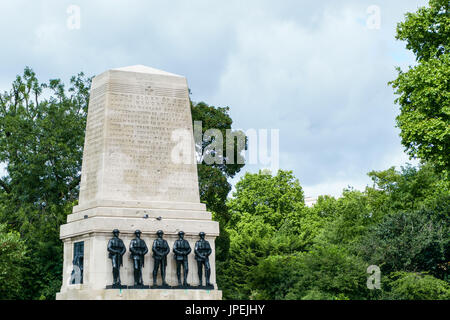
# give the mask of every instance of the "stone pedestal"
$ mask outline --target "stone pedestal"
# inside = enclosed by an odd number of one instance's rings
[[[57,299],[62,300],[222,300],[222,293],[218,290],[201,290],[191,289],[187,290],[177,289],[146,289],[142,290],[138,289],[130,289],[120,290],[116,289],[112,290],[86,290],[81,287],[76,290],[72,289],[57,294]]]
[[[142,66],[134,66],[108,71],[94,78],[91,89],[82,167],[79,204],[67,218],[67,224],[61,226],[60,237],[64,243],[63,285],[56,299],[222,299],[216,284],[214,239],[219,235],[219,227],[199,199],[198,181],[194,150],[193,134],[187,83],[184,77]],[[197,264],[194,258],[194,248],[199,232],[204,231],[212,249],[210,257],[212,290],[192,289],[106,289],[113,281],[111,261],[108,257],[107,245],[114,229],[119,229],[121,238],[127,249],[120,272],[122,286],[133,286],[133,268],[129,250],[129,245],[136,229],[142,230],[142,237],[149,249],[142,272],[145,285],[152,286],[153,259],[151,249],[157,230],[162,230],[171,250],[167,258],[166,280],[170,286],[177,286],[176,266],[172,251],[173,244],[179,231],[183,231],[193,250],[189,257],[188,284],[198,286]],[[82,280],[73,278],[75,244],[82,242]],[[158,286],[162,280],[158,273]]]

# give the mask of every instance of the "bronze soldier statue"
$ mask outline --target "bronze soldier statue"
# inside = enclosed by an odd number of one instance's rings
[[[142,273],[142,269],[144,266],[144,256],[148,253],[148,249],[146,244],[144,240],[140,239],[141,233],[140,229],[135,231],[136,238],[130,241],[130,245],[131,259],[133,260],[134,276],[134,286],[143,286]]]
[[[168,245],[167,241],[163,239],[163,234],[164,234],[162,230],[158,230],[157,233],[158,238],[154,240],[152,248],[154,260],[153,279],[153,286],[157,286],[157,276],[159,266],[161,271],[162,282],[162,286],[166,287],[169,286],[165,281],[167,261],[167,255],[170,251],[169,245]]]
[[[113,275],[113,286],[121,286],[120,273],[120,268],[123,264],[123,260],[122,258],[125,252],[126,252],[126,248],[122,240],[118,237],[120,233],[118,229],[113,229],[113,235],[114,237],[109,240],[108,244],[107,249],[109,253],[109,257],[112,261]]]
[[[181,265],[183,265],[183,269],[184,273],[183,276],[184,280],[183,282],[183,286],[190,286],[187,282],[188,268],[188,255],[191,251],[191,249],[188,241],[184,239],[184,232],[180,231],[178,234],[179,238],[180,239],[176,240],[173,246],[174,257],[176,261],[178,284],[181,287]]]
[[[210,276],[211,270],[209,260],[209,256],[212,251],[209,242],[205,240],[205,235],[204,231],[199,233],[200,240],[197,241],[194,248],[195,258],[197,261],[198,268],[199,286],[202,286],[202,268],[204,264],[205,270],[205,279],[207,287],[211,287],[210,280]]]

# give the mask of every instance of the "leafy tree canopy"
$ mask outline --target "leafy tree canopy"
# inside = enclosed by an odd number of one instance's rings
[[[450,287],[449,283],[426,274],[407,272],[396,272],[391,274],[385,279],[390,290],[384,294],[384,299],[401,300],[450,300]]]
[[[291,223],[297,221],[293,217],[299,214],[304,206],[304,194],[299,182],[293,175],[291,171],[287,171],[279,170],[277,175],[272,175],[266,172],[261,171],[257,174],[246,173],[244,177],[236,184],[236,190],[233,194],[233,198],[228,203],[230,210],[231,219],[230,226],[234,225],[240,218],[243,213],[259,216],[263,218],[264,222],[278,229],[285,222]]]
[[[20,295],[22,284],[22,280],[24,269],[24,264],[26,260],[26,245],[17,232],[13,231],[7,231],[7,224],[0,224],[0,299],[17,299]]]
[[[400,113],[397,118],[397,125],[401,131],[400,136],[408,154],[413,157],[432,162],[440,169],[448,172],[450,168],[450,81],[450,55],[448,47],[450,40],[450,14],[449,10],[450,4],[447,0],[430,0],[429,7],[424,7],[413,13],[407,13],[405,21],[398,24],[396,38],[407,42],[406,47],[414,52],[418,61],[418,65],[410,68],[405,72],[397,68],[399,77],[390,83],[398,96],[396,101],[400,106]]]
[[[22,279],[23,289],[17,298],[28,299],[52,299],[61,286],[62,258],[62,243],[59,239],[59,228],[66,220],[78,198],[85,130],[91,80],[82,73],[71,78],[68,87],[60,79],[53,79],[41,84],[32,69],[27,67],[22,75],[16,77],[10,90],[0,94],[0,162],[5,167],[6,175],[0,178],[0,223],[6,223],[9,228],[18,232],[28,248]],[[220,221],[227,221],[226,198],[231,188],[226,179],[234,176],[244,164],[230,164],[229,155],[225,154],[222,164],[199,164],[199,180],[201,199],[214,214],[214,218]],[[193,119],[203,122],[203,132],[210,128],[217,128],[226,135],[226,130],[231,128],[232,120],[228,114],[228,108],[216,108],[203,103],[191,103]],[[219,260],[228,251],[229,239],[226,231],[222,228],[220,237],[217,242],[217,256]],[[207,148],[211,141],[205,141],[202,148]],[[236,140],[234,157],[239,151]]]
[[[31,68],[25,68],[23,75],[16,78],[10,91],[0,94],[0,161],[5,165],[6,175],[0,179],[0,199],[2,204],[0,212],[0,222],[6,223],[13,229],[19,232],[29,249],[23,279],[23,289],[19,298],[29,299],[46,298],[54,298],[55,291],[61,284],[62,256],[62,245],[59,239],[59,226],[64,222],[78,196],[85,125],[91,80],[82,74],[72,77],[68,88],[59,80],[51,80],[46,83],[40,83]]]

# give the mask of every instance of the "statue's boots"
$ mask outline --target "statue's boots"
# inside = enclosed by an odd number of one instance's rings
[[[166,273],[164,269],[163,269],[161,273],[162,282],[162,286],[167,286],[165,287],[170,286],[166,283],[165,278],[166,280]]]
[[[138,270],[134,270],[134,285],[136,286],[140,285],[139,281],[140,279],[139,271]]]

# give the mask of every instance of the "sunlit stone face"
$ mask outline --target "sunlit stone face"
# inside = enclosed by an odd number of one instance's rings
[[[135,66],[107,71],[93,79],[88,114],[83,160],[80,193],[80,206],[95,200],[138,201],[150,202],[155,201],[188,202],[199,203],[198,181],[195,161],[181,162],[173,160],[173,152],[181,142],[187,144],[185,149],[194,151],[191,116],[187,83],[184,77],[141,66]],[[176,131],[188,132],[188,139],[180,140],[174,139]]]

